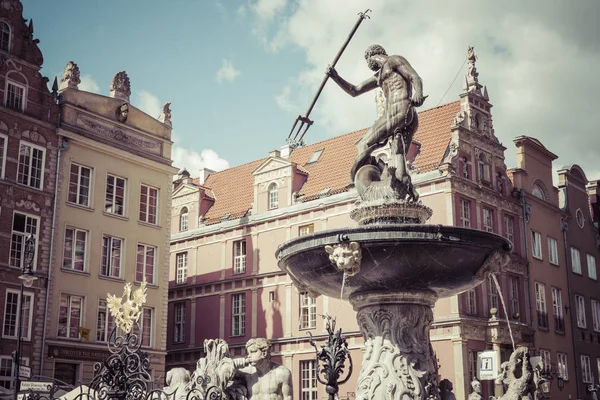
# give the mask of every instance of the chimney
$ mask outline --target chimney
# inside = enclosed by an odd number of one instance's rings
[[[270,157],[281,157],[281,155],[280,151],[275,149],[275,150],[270,151],[269,154]]]
[[[283,146],[280,149],[280,157],[286,159],[288,159],[291,153],[291,152],[296,148],[288,144]]]
[[[216,171],[206,168],[201,168],[199,171],[199,181],[200,185],[204,185],[205,182],[209,175],[215,172]]]

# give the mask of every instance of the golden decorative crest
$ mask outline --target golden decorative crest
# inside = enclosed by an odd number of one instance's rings
[[[131,283],[126,283],[122,297],[120,298],[115,295],[107,294],[107,305],[110,313],[113,317],[117,326],[126,334],[130,333],[134,325],[139,319],[143,310],[142,306],[146,301],[146,281],[144,279],[139,288],[132,292],[132,287]]]

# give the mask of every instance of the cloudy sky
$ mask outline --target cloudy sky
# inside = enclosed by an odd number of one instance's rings
[[[49,77],[60,75],[69,59],[78,63],[82,76],[81,89],[107,94],[112,75],[125,68],[132,83],[132,103],[156,118],[164,101],[172,102],[175,147],[173,157],[178,167],[187,167],[193,175],[203,165],[218,170],[266,156],[268,151],[283,145],[296,115],[305,113],[328,65],[347,36],[360,11],[372,8],[371,19],[364,21],[336,67],[341,75],[356,84],[370,75],[362,55],[368,44],[379,43],[391,53],[404,55],[423,78],[427,99],[423,109],[456,100],[461,90],[467,44],[475,46],[480,82],[487,86],[492,104],[496,135],[507,148],[505,161],[510,168],[515,164],[513,138],[521,134],[536,137],[560,157],[553,167],[576,163],[582,165],[589,179],[600,179],[600,110],[596,94],[600,92],[600,0],[469,1],[333,0],[131,0],[127,1],[75,0],[48,1],[23,0],[25,18],[34,18],[35,33],[45,57],[42,73]],[[330,81],[310,117],[316,121],[305,138],[309,143],[369,126],[375,118],[374,94],[351,99]],[[459,77],[452,83],[462,65]]]

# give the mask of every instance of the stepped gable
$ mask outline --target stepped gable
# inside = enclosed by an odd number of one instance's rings
[[[295,149],[290,156],[290,161],[296,164],[300,172],[308,175],[306,181],[299,191],[300,201],[306,202],[319,198],[323,189],[329,189],[327,194],[331,195],[347,191],[352,185],[350,178],[350,170],[357,153],[355,144],[368,129],[363,129]],[[252,207],[254,199],[253,187],[254,183],[252,172],[268,158],[264,158],[208,175],[203,187],[209,188],[208,193],[215,198],[214,204],[205,215],[205,225],[219,223],[222,217],[230,213],[229,220],[234,220],[245,216]],[[460,110],[460,103],[458,101],[420,112],[419,114],[419,128],[415,135],[414,140],[420,143],[420,152],[412,166],[420,173],[428,172],[437,169],[443,157],[451,137],[450,127],[454,117]],[[314,152],[322,149],[323,151],[317,162],[308,163]],[[194,184],[199,185],[199,179],[194,179]]]

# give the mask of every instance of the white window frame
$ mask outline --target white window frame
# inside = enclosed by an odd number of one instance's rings
[[[153,331],[155,323],[155,312],[154,308],[148,307],[142,307],[142,313],[138,322],[139,324],[139,336],[141,343],[142,347],[149,348],[153,348],[154,333]],[[148,336],[144,336],[144,330],[146,322],[146,314],[149,313],[150,317],[150,327],[148,331]]]
[[[106,234],[102,235],[102,240],[100,270],[100,275],[103,276],[113,278],[120,279],[122,275],[122,266],[124,257],[125,243],[125,239]],[[114,262],[114,258],[111,253],[114,251],[116,241],[120,242],[117,268],[118,272],[115,276],[113,270],[115,267]],[[105,248],[107,248],[106,253],[106,264],[104,259],[105,253]],[[108,240],[108,247],[106,244],[106,240]]]
[[[582,273],[580,254],[580,250],[571,246],[571,255],[572,269],[573,273],[575,273],[581,275]]]
[[[300,317],[300,324],[299,329],[303,330],[308,329],[316,329],[316,300],[307,293],[299,293]]]
[[[180,214],[179,225],[179,229],[181,232],[186,231],[189,229],[189,211],[187,207],[183,207],[181,210]]]
[[[5,300],[4,315],[2,329],[2,338],[17,339],[18,333],[21,309],[21,301],[20,290],[11,289],[7,288],[5,294]],[[8,296],[9,294],[17,296],[16,312],[15,319],[15,335],[6,334],[7,323],[8,305]],[[29,304],[30,304],[28,313],[29,315],[27,326],[22,327],[27,329],[26,332],[22,332],[21,339],[27,341],[31,341],[32,320],[33,318],[34,302],[35,297],[33,292],[25,291],[22,295],[29,297]]]
[[[600,303],[598,300],[592,299],[591,301],[591,305],[593,321],[593,330],[596,332],[600,332]]]
[[[545,286],[543,283],[535,282],[536,309],[537,315],[538,327],[549,329],[548,318],[546,301],[545,292]],[[545,315],[545,321],[541,321],[544,319],[539,317]]]
[[[13,216],[11,228],[11,244],[9,258],[9,264],[13,267],[23,269],[25,242],[30,234],[33,234],[36,239],[35,242],[34,256],[32,266],[32,270],[37,270],[37,259],[39,243],[40,217],[18,211],[13,211]],[[17,214],[25,216],[25,232],[15,231],[14,228],[15,218]],[[29,218],[30,219],[35,222],[35,231],[32,232],[28,227],[34,224],[28,223]],[[15,255],[15,251],[19,253],[19,250],[14,249],[12,247],[20,245],[20,253]],[[14,265],[16,260],[15,256],[18,256],[18,265]],[[18,236],[21,239],[17,239]]]
[[[300,360],[300,400],[318,400],[317,372],[316,360],[312,359],[307,360]]]
[[[183,284],[187,282],[188,272],[188,252],[181,252],[176,254],[176,284]]]
[[[78,295],[74,295],[66,293],[61,293],[59,297],[58,310],[59,318],[58,316],[57,331],[57,337],[71,339],[80,339],[80,334],[79,327],[86,325],[84,321],[85,307],[85,297]],[[71,327],[71,309],[73,301],[76,297],[80,299],[80,308],[79,323],[77,331],[77,337],[70,337]],[[66,314],[67,319],[66,324],[66,334],[61,336],[60,329],[60,323],[61,305],[63,296],[66,296],[67,304],[67,309]]]
[[[540,352],[541,359],[545,368],[551,368],[552,362],[551,352],[548,350],[544,349],[540,349],[539,354]]]
[[[471,289],[466,292],[466,311],[465,309],[466,314],[471,315],[477,315],[477,300],[476,291],[475,289]]]
[[[147,284],[155,284],[157,279],[156,274],[157,269],[156,268],[158,256],[158,247],[151,245],[137,242],[136,261],[136,282],[140,282],[146,279]],[[148,271],[146,261],[147,257],[147,253],[149,249],[153,249],[153,256],[152,260],[151,273],[151,280],[147,280]],[[143,279],[139,280],[138,275],[140,266],[138,261],[138,257],[140,252],[141,247],[144,255],[142,269],[141,271]]]
[[[268,186],[268,210],[278,209],[277,208],[279,203],[278,194],[279,189],[278,185],[274,182]]]
[[[27,85],[17,82],[9,78],[6,78],[6,81],[4,95],[4,106],[10,109],[22,112],[25,112],[27,108],[28,89]],[[16,109],[8,106],[9,85],[11,85],[22,90],[22,101],[20,109]]]
[[[555,287],[551,287],[551,292],[553,308],[553,314],[555,318],[554,321],[554,327],[556,331],[565,332],[565,325],[563,309],[562,302],[562,289]],[[560,319],[562,326],[558,327],[558,323],[557,319]]]
[[[590,357],[586,355],[580,355],[581,368],[582,372],[582,379],[583,383],[592,383],[594,378],[592,373]]]
[[[511,303],[511,310],[513,316],[519,314],[520,316],[520,297],[519,293],[520,287],[520,279],[516,276],[508,275],[509,285],[509,292]]]
[[[160,217],[159,213],[159,209],[160,189],[146,184],[141,184],[140,189],[140,200],[139,202],[140,212],[138,216],[139,220],[142,222],[154,225],[159,225]],[[150,208],[151,206],[150,201],[151,197],[150,194],[152,190],[156,191],[156,196],[155,213],[154,217],[155,221],[150,221]],[[142,201],[142,197],[144,194],[144,190],[146,190],[146,199],[145,210]],[[146,214],[142,220],[142,213]]]
[[[96,342],[104,343],[109,341],[111,333],[114,328],[114,323],[111,315],[108,309],[108,304],[106,299],[99,299],[98,303],[96,323],[97,323],[96,330]],[[103,319],[102,323],[104,324],[104,334],[102,337],[101,325],[101,318]],[[103,315],[100,314],[103,313]]]
[[[579,295],[575,295],[576,309],[577,326],[584,329],[587,327],[585,311],[585,301],[584,297]]]
[[[105,189],[105,195],[104,212],[115,215],[122,216],[126,216],[127,186],[127,179],[120,176],[109,173],[108,172],[106,176]],[[117,204],[117,197],[118,183],[120,180],[123,181],[123,192],[122,205]],[[112,188],[113,193],[109,193],[109,178],[113,178]]]
[[[566,353],[557,352],[557,362],[558,376],[563,378],[567,382],[569,378],[568,375],[568,357]]]
[[[246,293],[237,293],[232,295],[231,300],[232,306],[231,335],[232,337],[245,336],[246,297]]]
[[[494,232],[493,216],[494,212],[491,208],[483,207],[483,220],[484,230],[488,232]]]
[[[592,255],[588,253],[587,252],[586,257],[587,261],[588,275],[590,279],[594,280],[598,280],[597,275],[596,261],[595,256]]]
[[[300,237],[314,233],[314,223],[310,223],[312,224],[307,224],[303,225],[298,228],[298,236]]]
[[[5,177],[6,161],[7,154],[8,140],[8,136],[0,133],[0,142],[4,143],[0,149],[0,179],[4,179]]]
[[[542,260],[543,260],[542,247],[541,242],[542,238],[541,234],[535,231],[531,230],[532,253],[532,256],[537,259]]]
[[[504,220],[505,236],[510,242],[514,244],[514,216],[504,215]]]
[[[557,240],[554,239],[550,237],[548,237],[548,253],[549,263],[555,265],[559,265],[558,253],[557,244]]]
[[[240,240],[234,241],[233,245],[234,255],[234,260],[233,273],[236,274],[246,273],[247,257],[247,244],[245,238]]]
[[[15,382],[15,365],[12,360],[11,356],[0,355],[0,368],[3,361],[7,362],[8,369],[9,375],[0,375],[0,387],[3,387],[7,389],[13,389]],[[20,357],[20,364],[24,366],[30,366],[30,361],[29,357]],[[4,384],[7,383],[7,385]]]
[[[67,195],[67,201],[69,204],[73,204],[85,207],[90,207],[92,195],[93,181],[93,169],[84,165],[78,163],[72,162],[69,169],[69,189]],[[87,186],[87,195],[83,195],[82,192],[85,187],[82,181],[84,177],[82,173],[84,169],[89,171],[89,174]],[[74,177],[73,168],[77,167],[76,182],[72,181]],[[72,201],[68,198],[72,195],[75,195],[75,201]],[[75,185],[75,192],[71,192],[71,185]]]
[[[75,271],[83,272],[87,270],[87,247],[88,231],[73,227],[67,226],[65,229],[63,251],[63,259],[62,268]],[[83,245],[83,266],[81,270],[74,268],[77,251],[77,237],[79,233],[84,233],[85,237]],[[71,262],[70,266],[66,266],[65,262],[68,251],[67,246],[67,231],[73,231],[72,241],[69,258],[71,258]]]
[[[45,162],[46,152],[46,148],[21,140],[19,144],[19,152],[17,166],[17,183],[25,186],[40,190],[43,190],[44,186]],[[33,158],[30,153],[30,159],[27,165],[28,172],[26,176],[27,176],[27,183],[22,183],[19,176],[21,164],[21,153],[23,147],[29,147],[32,153],[34,149],[42,152],[41,164],[40,177],[40,183],[39,187],[32,185],[31,181],[32,179],[32,174],[31,172],[33,164]]]
[[[489,304],[488,304],[490,311],[493,307],[494,308],[498,311],[500,310],[499,305],[499,297],[498,290],[493,279],[491,275],[488,278],[488,300]]]
[[[186,308],[186,303],[184,302],[174,303],[174,324],[173,339],[173,343],[185,343],[185,330]]]
[[[460,200],[460,218],[461,226],[469,228],[471,227],[471,223],[470,208],[471,203],[469,200],[461,199]]]

